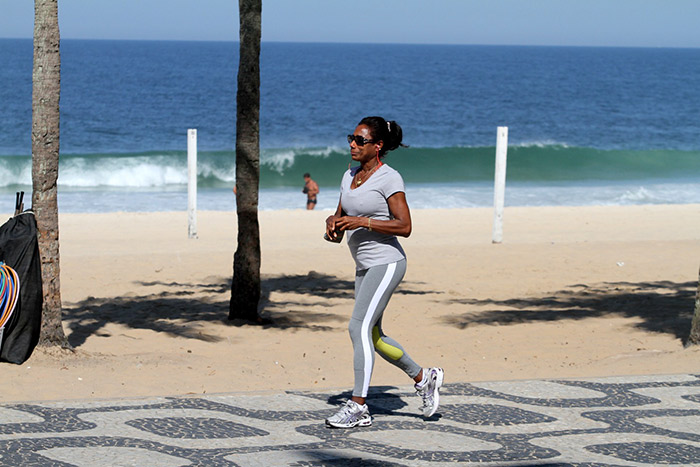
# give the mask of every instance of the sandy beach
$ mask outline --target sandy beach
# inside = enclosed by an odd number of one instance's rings
[[[198,212],[197,239],[187,239],[187,213],[60,214],[60,231],[64,328],[75,351],[38,348],[24,365],[0,364],[3,402],[302,389],[337,388],[344,391],[352,386],[351,346],[346,328],[353,304],[354,265],[346,246],[322,241],[324,220],[330,211],[261,211],[263,299],[262,314],[274,323],[262,327],[227,321],[236,230],[236,212]],[[401,241],[408,255],[408,272],[384,317],[385,332],[399,341],[421,365],[445,367],[447,382],[457,382],[697,372],[700,367],[700,348],[682,347],[689,330],[700,263],[700,205],[506,208],[503,244],[491,244],[492,209],[413,210],[413,236]],[[374,386],[408,385],[410,379],[378,358],[372,382]]]

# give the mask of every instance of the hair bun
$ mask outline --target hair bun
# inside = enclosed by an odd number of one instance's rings
[[[402,145],[402,130],[400,126],[394,121],[387,121],[387,127],[388,131],[387,136],[385,143],[388,146],[386,151],[390,151],[395,149]]]
[[[394,120],[386,120],[383,118],[378,116],[364,117],[358,125],[365,125],[369,127],[372,138],[375,139],[384,141],[384,145],[383,145],[379,155],[383,156],[386,152],[394,150],[400,146],[404,146],[402,143],[402,129]]]

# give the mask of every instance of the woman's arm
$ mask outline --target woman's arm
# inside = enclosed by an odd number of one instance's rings
[[[377,220],[366,217],[343,216],[337,212],[335,216],[330,216],[328,219],[334,218],[333,226],[341,231],[362,228],[381,233],[406,237],[410,236],[412,229],[412,225],[409,207],[408,207],[404,192],[397,192],[389,197],[387,201],[389,209],[393,219],[389,220]]]

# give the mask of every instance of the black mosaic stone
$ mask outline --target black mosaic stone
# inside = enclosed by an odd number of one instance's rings
[[[440,408],[445,419],[473,425],[486,426],[501,426],[545,423],[557,421],[555,418],[542,414],[517,408],[491,404],[463,404],[461,405],[445,405]]]
[[[633,387],[625,384],[605,384],[566,380],[564,381],[551,381],[559,384],[580,387],[602,393],[601,397],[581,398],[534,398],[514,395],[477,387],[468,383],[460,383],[452,385],[449,390],[444,392],[445,395],[453,394],[458,395],[499,399],[517,403],[536,406],[568,408],[609,406],[618,407],[631,407],[659,403],[658,399],[641,395],[632,391]]]
[[[16,405],[8,405],[7,407],[17,411],[24,412],[43,418],[43,422],[37,422],[15,423],[5,424],[0,421],[0,434],[28,433],[57,433],[81,431],[91,429],[96,426],[94,423],[86,422],[77,417],[80,412],[74,409],[55,409],[25,404],[18,404]]]
[[[594,453],[608,455],[630,462],[652,464],[697,464],[700,460],[700,448],[686,444],[672,443],[646,442],[631,442],[627,443],[617,443],[587,446],[585,449]]]
[[[189,439],[209,439],[263,436],[270,435],[265,431],[230,421],[214,418],[170,417],[165,418],[145,418],[127,421],[125,424],[143,431],[170,438]]]
[[[640,421],[646,419],[652,419],[658,417],[675,417],[700,416],[700,410],[661,409],[659,410],[629,410],[625,411],[617,410],[600,411],[583,413],[581,416],[609,424],[609,431],[616,432],[639,433],[660,435],[678,439],[682,439],[700,442],[700,426],[695,433],[683,431],[673,431],[651,425]]]
[[[263,420],[276,421],[301,421],[324,420],[328,415],[329,410],[309,411],[280,411],[249,409],[235,406],[224,403],[212,401],[207,399],[193,398],[169,398],[169,402],[166,407],[171,408],[207,410],[235,415],[241,417]]]
[[[700,404],[700,394],[695,394],[691,395],[687,395],[681,396],[683,399]]]
[[[528,460],[549,459],[560,455],[557,451],[537,446],[530,443],[529,438],[536,437],[531,434],[502,434],[477,431],[453,426],[430,423],[409,421],[375,421],[372,426],[363,430],[370,431],[389,431],[398,430],[429,431],[463,436],[467,438],[472,438],[497,444],[500,448],[471,451],[430,451],[401,448],[372,442],[365,439],[361,440],[352,437],[352,430],[339,430],[325,429],[317,424],[301,426],[296,430],[304,434],[324,439],[328,442],[358,451],[399,460],[410,460],[426,462],[504,462],[528,459]]]

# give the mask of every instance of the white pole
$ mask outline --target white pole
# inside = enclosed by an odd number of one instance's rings
[[[196,219],[197,197],[197,129],[188,129],[187,148],[188,174],[188,238],[197,238]]]
[[[503,238],[503,216],[505,193],[506,170],[508,135],[508,127],[497,127],[497,134],[494,191],[494,218],[492,238],[492,243],[501,243]]]

